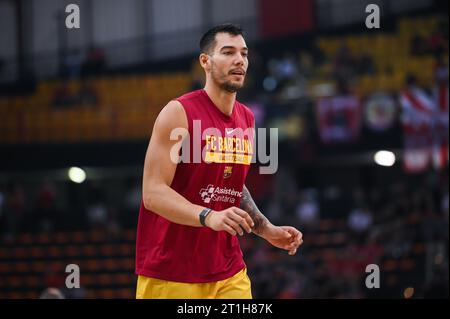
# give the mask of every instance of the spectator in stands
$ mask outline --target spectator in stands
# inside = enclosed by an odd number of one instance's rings
[[[43,284],[47,287],[55,287],[59,290],[65,288],[65,281],[66,279],[64,271],[61,267],[59,263],[55,261],[56,262],[49,262],[46,269],[44,274],[43,275]]]
[[[106,233],[107,235],[108,240],[113,241],[119,241],[120,239],[121,231],[122,229],[119,220],[119,210],[113,207],[107,210],[107,218],[105,222]]]
[[[426,54],[428,50],[426,41],[421,35],[417,34],[416,34],[411,38],[410,45],[410,53],[413,55],[418,56]]]
[[[90,47],[85,61],[82,66],[82,74],[83,76],[88,75],[96,75],[102,72],[104,69],[106,65],[106,61],[104,51],[100,48],[92,46],[93,47]]]
[[[286,52],[283,57],[278,63],[277,68],[277,74],[280,79],[291,79],[295,78],[298,74],[298,67],[295,58],[293,54],[289,52]]]
[[[299,225],[305,228],[309,229],[316,226],[319,220],[319,204],[316,198],[315,190],[304,190],[300,195],[299,203],[296,210],[297,217],[299,221]]]
[[[58,288],[50,287],[48,288],[47,288],[40,294],[39,299],[65,299],[64,295],[62,293]]]
[[[373,217],[371,213],[367,207],[363,207],[361,208],[355,208],[351,213],[348,218],[348,225],[349,227],[355,234],[360,235],[365,235],[366,233],[370,228],[373,222]]]
[[[101,190],[99,186],[95,186],[90,193],[91,198],[88,205],[86,209],[86,214],[89,225],[93,228],[105,228],[107,223],[108,211],[107,206],[105,202],[105,193]]]
[[[77,97],[79,105],[86,105],[90,106],[97,105],[99,100],[98,95],[94,87],[93,87],[91,79],[87,78],[80,81],[81,86]]]
[[[315,70],[314,59],[309,51],[301,51],[299,55],[299,64],[298,62],[299,68],[299,73],[303,75],[304,77],[308,78],[312,78],[314,74]]]
[[[444,53],[448,53],[448,45],[449,41],[448,32],[448,16],[440,20],[437,27],[433,32],[428,41],[427,46],[430,52],[436,56],[443,55]]]
[[[35,210],[35,215],[38,220],[37,224],[40,231],[49,232],[53,230],[58,221],[57,218],[56,205],[55,207],[56,194],[55,190],[52,184],[48,182],[44,182],[39,186],[37,194],[37,198]]]
[[[273,59],[269,60],[267,66],[269,73],[279,84],[278,86],[281,87],[290,80],[295,78],[298,74],[298,69],[297,62],[293,54],[289,52],[285,52],[282,58],[278,59]]]
[[[4,230],[4,237],[3,239],[7,242],[13,242],[20,230],[23,216],[24,216],[26,207],[25,198],[25,194],[22,185],[16,182],[11,182],[7,187],[5,199],[4,210],[4,221],[5,225]]]
[[[340,95],[345,96],[350,94],[351,92],[349,81],[348,79],[338,77],[336,81],[336,95]]]
[[[246,82],[246,88],[243,92],[257,92],[261,90],[262,86],[262,80],[264,77],[264,62],[263,58],[257,50],[254,48],[249,56],[249,65],[253,65],[247,77]]]
[[[340,47],[337,53],[334,58],[333,65],[333,75],[337,81],[343,81],[347,82],[352,80],[356,73],[357,65],[357,61],[354,56],[350,49],[345,42],[342,42]]]
[[[424,298],[441,299],[449,299],[449,273],[448,269],[449,269],[448,261],[444,261],[439,264],[434,266],[433,274],[431,280],[425,284],[424,291]]]
[[[444,222],[445,218],[441,211],[437,209],[433,200],[432,195],[429,191],[424,191],[420,199],[420,205],[421,221],[422,230],[425,241],[429,242],[442,241],[448,238],[448,225]]]
[[[71,289],[64,287],[61,290],[64,296],[68,299],[83,299],[87,298],[87,289],[82,285],[80,285],[80,287],[75,289]]]
[[[63,79],[57,89],[55,90],[52,103],[54,107],[59,108],[65,108],[71,106],[74,102],[72,94],[71,94],[69,86],[68,81]]]
[[[278,295],[275,297],[278,299],[297,299],[301,297],[301,291],[302,287],[299,274],[298,273],[295,269],[291,269],[287,271],[285,275],[286,279],[285,283],[279,291]]]
[[[77,78],[79,78],[81,74],[81,67],[83,59],[81,52],[77,49],[73,49],[75,50],[72,50],[65,56],[64,61],[64,67],[62,76],[65,77],[72,79]]]
[[[448,224],[449,220],[449,195],[448,186],[446,186],[446,189],[442,190],[440,206],[441,206],[441,210],[445,219]]]
[[[273,197],[267,205],[266,208],[266,216],[275,222],[280,223],[280,222],[283,218],[283,214],[282,207],[280,200],[275,197],[277,196],[273,196]]]
[[[97,201],[87,207],[86,212],[87,210],[87,215],[88,221],[90,226],[94,228],[101,228],[106,225],[107,217],[107,209],[105,204],[101,202]]]
[[[141,188],[138,183],[133,183],[128,190],[124,198],[124,208],[125,208],[127,212],[131,212],[135,210],[140,204],[141,198]]]
[[[375,69],[374,62],[372,58],[369,54],[365,52],[358,58],[357,65],[357,71],[358,75],[374,75],[376,70]]]
[[[449,74],[449,67],[445,60],[443,55],[439,54],[436,58],[436,62],[434,71],[434,75],[437,82],[438,83],[448,84]]]

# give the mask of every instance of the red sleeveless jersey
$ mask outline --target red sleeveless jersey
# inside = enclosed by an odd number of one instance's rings
[[[254,150],[254,118],[252,112],[244,105],[236,101],[231,116],[227,116],[216,107],[205,91],[202,89],[185,94],[177,99],[182,105],[187,115],[190,147],[189,154],[177,167],[171,187],[191,202],[218,211],[234,206],[239,207],[244,183],[247,175]],[[233,236],[224,231],[217,232],[207,227],[194,227],[174,223],[159,215],[146,209],[141,201],[137,231],[136,252],[136,274],[171,281],[193,283],[213,282],[231,277],[243,269],[245,265],[237,236]],[[186,154],[183,148],[182,155]]]

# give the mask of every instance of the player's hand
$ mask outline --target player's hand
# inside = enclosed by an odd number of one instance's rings
[[[236,207],[231,207],[221,211],[213,211],[206,217],[205,221],[205,225],[210,228],[216,231],[225,231],[234,236],[238,234],[242,236],[244,232],[251,233],[251,228],[255,225],[248,213],[241,209]]]
[[[298,248],[303,242],[302,236],[303,236],[301,232],[295,228],[290,226],[271,226],[265,231],[264,238],[275,247],[287,250],[289,253],[289,255],[295,255]]]

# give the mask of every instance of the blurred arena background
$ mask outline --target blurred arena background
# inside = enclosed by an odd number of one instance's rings
[[[245,30],[250,52],[250,69],[246,87],[237,97],[253,109],[258,127],[279,128],[279,169],[275,175],[260,175],[255,163],[246,183],[259,207],[274,223],[294,225],[304,232],[304,244],[294,258],[251,235],[240,239],[256,298],[449,298],[448,246],[449,242],[448,139],[448,1],[427,0],[363,1],[355,0],[209,0],[16,0],[0,0],[0,298],[40,298],[46,288],[55,287],[67,298],[135,298],[134,249],[144,155],[156,115],[169,100],[202,85],[203,73],[197,62],[199,36],[210,26],[225,22],[239,23]],[[78,264],[81,273],[79,289],[65,289],[65,269],[67,264]],[[380,289],[365,288],[365,266],[377,263],[381,272]],[[70,2],[80,6],[80,29],[65,28],[65,8]],[[365,8],[370,2],[379,5],[381,12],[380,29],[367,29]]]

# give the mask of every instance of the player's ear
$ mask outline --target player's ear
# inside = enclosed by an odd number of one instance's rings
[[[210,69],[210,57],[209,55],[205,53],[201,53],[199,57],[199,62],[203,69],[208,70]]]

